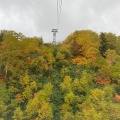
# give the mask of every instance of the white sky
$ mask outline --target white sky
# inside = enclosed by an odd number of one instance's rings
[[[76,30],[90,29],[99,33],[100,32],[111,32],[117,35],[120,35],[120,0],[62,0],[62,7],[61,18],[59,26],[59,31],[57,35],[57,41],[63,41],[70,34]],[[26,36],[30,36],[30,37],[34,36],[43,37],[44,42],[52,42],[53,37],[51,32],[52,28],[56,28],[57,15],[57,0],[30,0],[31,2],[39,13],[36,13],[31,6],[30,8],[29,4],[25,1],[27,0],[0,0],[0,30],[6,29],[7,30],[14,30],[14,31],[23,33]]]

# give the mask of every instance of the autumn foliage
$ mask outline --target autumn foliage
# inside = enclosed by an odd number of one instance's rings
[[[110,83],[110,78],[107,78],[95,77],[94,80],[96,83],[96,84],[105,85],[109,85]]]
[[[112,33],[101,33],[99,34],[95,32],[90,30],[86,30],[76,31],[71,34],[61,43],[54,45],[50,43],[44,43],[42,37],[26,37],[21,33],[17,33],[13,31],[2,30],[0,38],[0,120],[116,120],[120,119],[120,53],[120,37],[115,35]]]

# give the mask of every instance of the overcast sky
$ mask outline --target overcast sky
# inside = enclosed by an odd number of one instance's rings
[[[61,17],[59,25],[59,31],[57,35],[57,41],[63,41],[70,34],[76,30],[90,29],[99,33],[100,32],[111,32],[117,35],[120,35],[120,0],[62,0]],[[52,42],[52,31],[51,33],[52,28],[56,28],[57,24],[57,0],[30,0],[33,5],[38,12],[38,13],[28,4],[26,0],[0,0],[0,30],[6,29],[7,30],[14,30],[14,31],[23,33],[26,36],[30,36],[30,37],[34,36],[43,37],[44,42]]]

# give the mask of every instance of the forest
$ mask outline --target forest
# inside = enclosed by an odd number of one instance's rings
[[[55,45],[51,43],[44,43],[43,38],[41,37],[25,37],[22,33],[18,33],[14,31],[6,30],[1,30],[0,39],[0,120],[120,120],[120,37],[110,32],[106,33],[106,32],[97,33],[91,30],[77,30],[72,33],[62,42]]]

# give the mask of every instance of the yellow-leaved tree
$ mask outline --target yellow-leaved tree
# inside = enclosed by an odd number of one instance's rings
[[[42,120],[44,119],[51,120],[53,116],[52,110],[52,106],[50,100],[50,96],[52,93],[52,89],[53,85],[52,87],[51,83],[46,83],[48,84],[45,84],[42,90],[41,90],[37,93],[36,93],[34,98],[28,101],[28,103],[26,107],[27,119],[31,119]]]
[[[90,30],[83,30],[81,31],[76,31],[72,34],[69,36],[68,37],[65,42],[66,44],[70,44],[71,45],[70,49],[73,56],[74,57],[73,62],[74,63],[78,64],[79,65],[87,65],[85,64],[90,65],[92,62],[93,64],[99,52],[100,42],[99,43],[99,38],[98,34]]]

